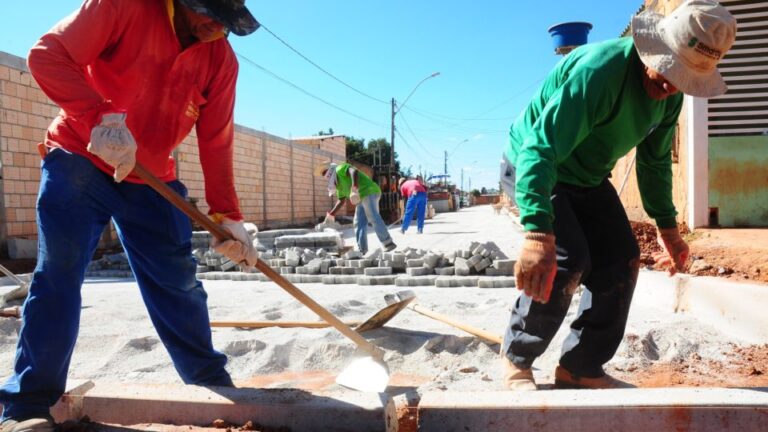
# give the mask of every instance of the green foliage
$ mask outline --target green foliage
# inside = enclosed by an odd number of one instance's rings
[[[391,152],[391,146],[387,139],[381,138],[368,141],[367,146],[364,139],[350,137],[346,137],[346,152],[348,160],[365,164],[369,166],[389,164]],[[401,177],[407,173],[402,172],[398,158],[397,151],[394,153],[395,167]]]
[[[329,128],[327,132],[323,131],[319,131],[317,135],[320,136],[329,136],[334,135],[334,132],[332,128]]]
[[[471,192],[471,193],[474,197],[478,197],[482,195],[481,194],[480,190],[476,189],[473,189]]]

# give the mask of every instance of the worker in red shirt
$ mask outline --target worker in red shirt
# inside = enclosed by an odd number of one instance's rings
[[[172,152],[195,126],[210,215],[237,239],[213,244],[216,250],[247,268],[256,264],[257,254],[244,225],[234,185],[233,158],[234,123],[233,116],[238,63],[226,36],[230,32],[244,37],[260,26],[240,0],[85,0],[80,9],[59,22],[30,49],[28,67],[45,94],[62,108],[49,128],[44,143],[47,153],[43,159],[37,210],[39,241],[38,260],[24,309],[13,375],[0,390],[0,402],[4,407],[1,430],[7,432],[55,430],[48,410],[64,393],[68,368],[78,333],[81,303],[80,291],[87,265],[108,222],[113,220],[153,323],[183,381],[188,384],[232,386],[231,378],[225,368],[226,356],[213,349],[206,302],[207,294],[195,276],[196,262],[191,252],[191,224],[187,217],[131,173],[137,161],[183,196],[187,189],[176,178]]]
[[[399,186],[402,197],[407,200],[400,233],[405,234],[409,227],[415,211],[417,216],[417,233],[422,235],[423,231],[427,204],[427,188],[423,181],[422,177],[419,176],[415,179],[408,179],[404,177],[399,180]]]

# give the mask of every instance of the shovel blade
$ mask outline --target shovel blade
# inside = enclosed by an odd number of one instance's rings
[[[387,387],[390,378],[388,366],[382,361],[377,360],[369,356],[355,358],[336,378],[336,383],[343,386],[357,391],[382,393]]]

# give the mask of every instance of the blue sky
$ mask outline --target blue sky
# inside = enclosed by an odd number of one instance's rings
[[[559,57],[554,54],[547,27],[563,21],[587,21],[593,23],[590,42],[618,37],[643,0],[548,0],[530,1],[508,0],[449,1],[307,0],[259,1],[247,0],[246,4],[266,28],[244,38],[230,36],[232,46],[241,57],[236,110],[236,123],[286,138],[307,136],[332,127],[334,132],[367,140],[390,136],[390,98],[402,103],[420,81],[436,71],[441,75],[423,82],[396,116],[396,149],[404,166],[434,174],[444,172],[444,151],[448,152],[448,173],[459,184],[463,167],[465,189],[471,177],[472,188],[497,187],[500,155],[506,142],[509,126]],[[39,36],[82,3],[77,0],[6,1],[0,19],[0,50],[23,57]],[[286,47],[270,31],[318,65],[357,91],[340,84]]]

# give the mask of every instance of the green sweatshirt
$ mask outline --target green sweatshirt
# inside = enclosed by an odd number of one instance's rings
[[[637,177],[644,209],[660,228],[676,226],[676,212],[672,199],[671,145],[683,98],[682,94],[677,94],[660,101],[650,99],[642,84],[642,64],[630,37],[581,46],[562,59],[549,75],[528,106],[512,125],[506,155],[516,170],[516,200],[520,210],[521,221],[526,231],[551,232],[554,218],[550,197],[556,182],[585,187],[597,187],[610,173],[619,159],[637,146]]]
[[[342,163],[336,167],[337,176],[336,187],[337,195],[339,199],[348,198],[351,193],[351,189],[353,184],[349,169],[354,167],[348,163]],[[361,198],[364,198],[370,195],[381,194],[381,190],[375,182],[362,172],[357,169],[358,183],[358,190]]]

